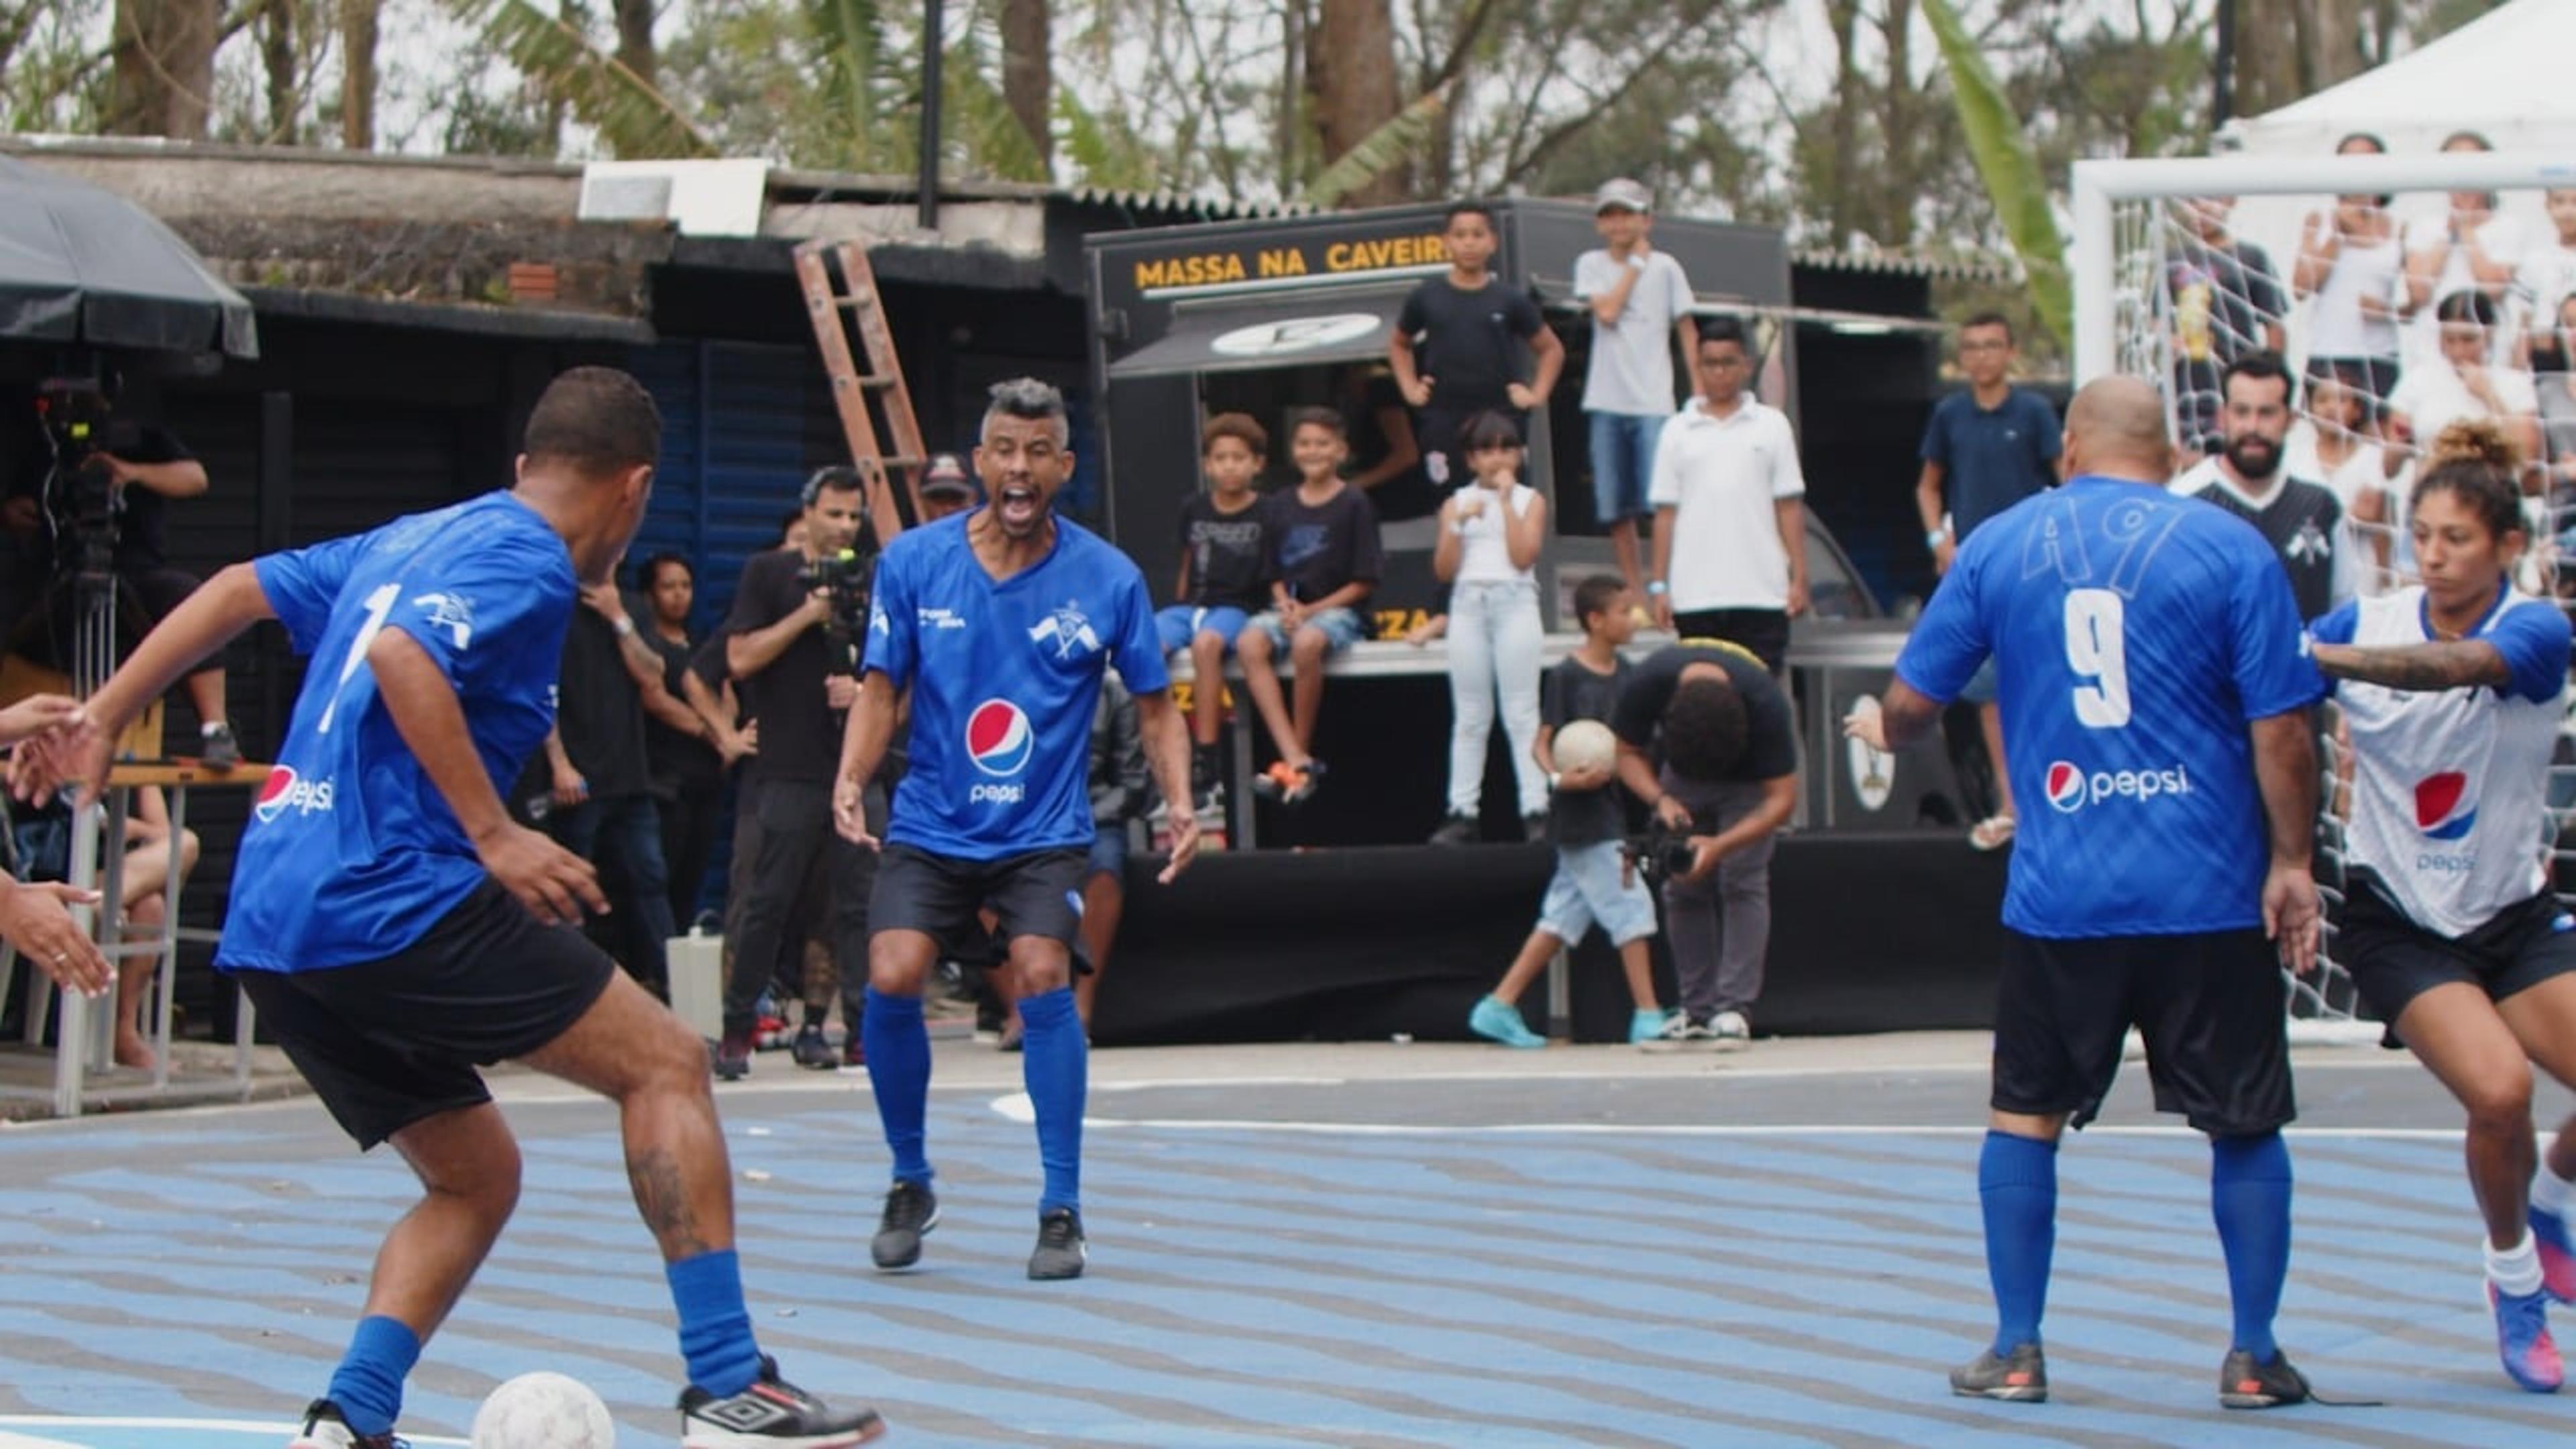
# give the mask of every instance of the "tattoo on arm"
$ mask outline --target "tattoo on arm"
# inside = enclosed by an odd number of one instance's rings
[[[678,1162],[666,1148],[649,1148],[629,1158],[628,1168],[632,1190],[644,1221],[662,1249],[666,1261],[673,1261],[712,1250],[712,1246],[701,1237]]]
[[[2510,670],[2497,648],[2485,639],[2371,647],[2318,644],[2314,651],[2316,663],[2327,675],[2412,692],[2438,692],[2470,686],[2502,686],[2511,682]]]

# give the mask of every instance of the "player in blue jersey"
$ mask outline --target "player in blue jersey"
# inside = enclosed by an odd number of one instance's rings
[[[510,821],[500,795],[551,727],[560,650],[579,584],[605,583],[643,516],[658,453],[661,421],[648,394],[622,371],[581,367],[556,378],[529,417],[516,486],[366,533],[229,567],[172,612],[90,702],[85,724],[50,744],[23,790],[76,780],[93,796],[105,779],[110,741],[178,676],[257,620],[275,617],[310,664],[286,739],[242,841],[217,965],[236,979],[322,1102],[363,1149],[389,1140],[419,1176],[425,1195],[386,1236],[351,1346],[292,1449],[392,1449],[404,1378],[501,1233],[521,1189],[519,1149],[475,1068],[512,1058],[616,1100],[633,1192],[665,1258],[689,1381],[678,1399],[686,1448],[855,1445],[882,1430],[872,1411],[835,1411],[782,1381],[753,1338],[736,1264],[729,1168],[700,1039],[581,934],[581,916],[607,909],[590,867],[547,837]]]
[[[2355,757],[2348,885],[2337,951],[2366,1003],[2467,1108],[2466,1168],[2487,1229],[2485,1265],[2504,1369],[2524,1389],[2551,1393],[2563,1384],[2563,1364],[2545,1321],[2548,1298],[2576,1302],[2576,1263],[2566,1222],[2576,1177],[2576,1116],[2565,1120],[2536,1164],[2530,1063],[2576,1086],[2576,923],[2551,888],[2546,847],[2557,829],[2546,801],[2552,755],[2565,715],[2571,628],[2554,603],[2516,592],[2510,581],[2526,541],[2513,451],[2491,421],[2456,422],[2436,439],[2407,511],[2422,585],[2344,604],[2313,625],[2315,662],[2337,685]]]
[[[2160,398],[2139,379],[2109,378],[2086,385],[2068,412],[2064,452],[2071,482],[1993,517],[1968,539],[1906,644],[1881,710],[1857,710],[1846,728],[1878,749],[1923,735],[1991,653],[2015,795],[2025,803],[2002,914],[2008,937],[1997,1002],[1990,1126],[1979,1167],[1988,1261],[2000,1322],[1992,1346],[1950,1378],[1958,1394],[2035,1402],[2048,1393],[2039,1330],[2053,1248],[2058,1138],[2093,1117],[2117,1072],[2127,1028],[2143,1034],[2157,1108],[2182,1114],[2213,1142],[2212,1207],[2228,1268],[2235,1324],[2219,1387],[2225,1407],[2262,1408],[2306,1399],[2308,1386],[2274,1343],[2272,1326],[2288,1263],[2291,1173],[2279,1129],[2294,1116],[2278,961],[2312,970],[2318,923],[2309,865],[2318,791],[2309,713],[2322,685],[2304,653],[2288,583],[2260,533],[2219,509],[2165,493],[2171,458]]]
[[[849,716],[833,803],[842,835],[873,847],[859,803],[894,734],[898,698],[910,691],[909,767],[895,793],[873,895],[864,1051],[895,1178],[870,1253],[880,1270],[910,1267],[939,1214],[923,1138],[931,1062],[921,994],[943,942],[964,936],[989,904],[1007,946],[1024,1034],[1024,1080],[1033,1108],[1044,1177],[1031,1279],[1077,1278],[1086,1264],[1078,1179],[1088,1048],[1070,984],[1088,852],[1095,834],[1088,793],[1091,727],[1104,670],[1114,663],[1135,699],[1153,773],[1171,811],[1171,857],[1159,879],[1170,883],[1197,852],[1185,729],[1171,702],[1148,590],[1136,566],[1106,542],[1050,510],[1072,467],[1064,402],[1053,386],[1023,378],[995,385],[974,458],[989,502],[969,513],[906,532],[885,548],[878,563],[859,697]]]

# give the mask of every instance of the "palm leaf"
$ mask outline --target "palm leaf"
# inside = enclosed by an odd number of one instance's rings
[[[984,51],[972,35],[950,48],[943,70],[944,88],[943,106],[967,166],[997,179],[1043,183],[1050,179],[1046,165],[1031,137],[990,75]]]
[[[1300,199],[1319,208],[1332,208],[1344,197],[1362,189],[1387,172],[1402,165],[1432,138],[1454,82],[1446,82],[1423,94],[1336,159],[1302,189]]]
[[[887,42],[885,18],[875,0],[808,0],[807,13],[824,74],[823,91],[846,131],[835,163],[859,171],[901,171],[910,165],[916,131],[913,116],[898,98],[911,78],[888,76],[883,69],[895,48]]]
[[[2027,129],[1950,0],[1923,0],[1923,10],[1938,39],[1967,141],[2001,223],[2023,264],[2033,303],[2043,322],[2062,339],[2071,338],[2071,297],[2063,240],[2052,211],[2049,191]]]
[[[1119,113],[1095,113],[1083,105],[1068,87],[1057,86],[1054,93],[1054,111],[1065,136],[1065,153],[1075,175],[1086,185],[1106,190],[1153,190],[1161,184],[1153,151]]]
[[[525,0],[448,0],[456,15],[479,28],[486,43],[508,57],[521,74],[596,130],[617,155],[628,158],[716,156],[717,148],[677,105],[570,25]]]

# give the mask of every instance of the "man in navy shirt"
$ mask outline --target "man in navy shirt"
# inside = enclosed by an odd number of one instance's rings
[[[1089,850],[1096,835],[1089,795],[1092,726],[1104,671],[1114,663],[1135,699],[1151,765],[1170,812],[1171,858],[1160,878],[1168,883],[1191,862],[1197,846],[1185,729],[1173,705],[1148,590],[1136,566],[1109,544],[1050,510],[1072,467],[1064,402],[1055,388],[1026,377],[994,385],[975,456],[988,503],[899,536],[879,557],[858,696],[849,717],[833,796],[837,826],[849,841],[876,848],[860,802],[894,735],[898,699],[910,690],[908,769],[896,790],[872,897],[864,1056],[894,1168],[871,1258],[881,1270],[910,1267],[939,1216],[924,1139],[931,1062],[921,994],[943,943],[965,936],[988,905],[1007,944],[1023,1031],[1023,1067],[1045,1171],[1031,1279],[1079,1277],[1087,1252],[1079,1211],[1080,1133],[1087,1087],[1087,1044],[1070,982]]]
[[[2274,1343],[2272,1326],[2288,1264],[2291,1181],[2279,1128],[2294,1117],[2277,955],[2302,971],[2313,966],[2319,907],[2308,869],[2319,792],[2309,708],[2322,692],[2285,579],[2261,536],[2236,518],[2165,492],[2171,457],[2159,395],[2140,379],[2111,377],[2086,385],[2070,410],[2064,442],[2071,482],[1992,518],[1965,546],[1910,637],[1881,710],[1856,710],[1847,728],[1876,749],[1920,737],[1989,655],[1997,662],[2004,727],[2025,797],[2047,802],[2020,833],[2003,910],[2008,942],[1998,992],[1990,1124],[1978,1173],[2000,1326],[1991,1348],[1951,1376],[1957,1394],[2029,1402],[2047,1397],[2039,1328],[2054,1237],[2057,1139],[2092,1118],[2117,1073],[2127,1028],[2143,1034],[2157,1108],[2181,1113],[2213,1142],[2212,1205],[2229,1272],[2236,1322],[2219,1389],[2226,1408],[2262,1408],[2306,1399],[2307,1385]]]
[[[509,819],[500,795],[553,725],[559,656],[579,585],[608,583],[645,510],[659,448],[659,414],[639,383],[615,369],[578,368],[553,381],[530,416],[516,487],[340,540],[228,567],[179,606],[91,700],[84,725],[40,754],[38,783],[76,781],[93,798],[106,778],[110,740],[182,672],[259,619],[275,617],[310,664],[285,742],[244,835],[216,965],[233,975],[335,1120],[365,1148],[391,1140],[426,1192],[386,1237],[352,1345],[289,1449],[393,1449],[404,1378],[499,1236],[519,1195],[519,1150],[475,1067],[514,1058],[619,1102],[633,1194],[665,1257],[690,1382],[679,1398],[687,1446],[856,1445],[883,1428],[872,1411],[833,1411],[784,1382],[753,1340],[734,1250],[730,1172],[700,1039],[577,930],[583,911],[607,909],[590,866],[554,841]]]
[[[1986,519],[2055,484],[2061,428],[2046,400],[2008,381],[2017,348],[2008,319],[1989,311],[1969,318],[1958,331],[1959,363],[1971,386],[1942,400],[1932,414],[1923,439],[1916,497],[1937,575],[1948,574],[1959,545]],[[1960,694],[1977,705],[1997,792],[1994,813],[1971,829],[1971,841],[1980,849],[1995,849],[2009,842],[2017,822],[1995,694],[1992,665],[1979,670]]]

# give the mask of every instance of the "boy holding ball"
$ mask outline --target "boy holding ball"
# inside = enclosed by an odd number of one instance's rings
[[[1512,1047],[1543,1047],[1546,1039],[1529,1029],[1516,1003],[1557,951],[1580,941],[1597,922],[1618,949],[1635,1008],[1629,1040],[1638,1044],[1659,1036],[1666,1017],[1655,1001],[1648,942],[1657,929],[1653,896],[1620,854],[1626,821],[1613,759],[1562,770],[1553,749],[1559,731],[1579,721],[1606,722],[1630,668],[1618,652],[1636,630],[1630,611],[1635,601],[1617,576],[1595,576],[1578,585],[1572,601],[1585,641],[1547,673],[1541,690],[1542,723],[1533,752],[1552,785],[1547,830],[1558,861],[1542,905],[1538,924],[1497,986],[1472,1009],[1468,1025],[1474,1033]]]

